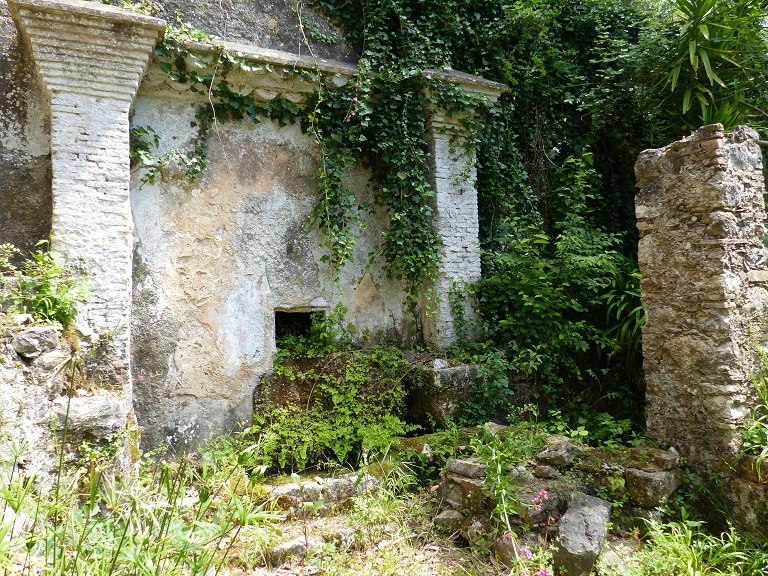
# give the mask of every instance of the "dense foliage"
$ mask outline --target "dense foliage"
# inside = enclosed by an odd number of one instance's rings
[[[207,96],[197,115],[200,134],[194,154],[172,152],[157,162],[177,162],[190,177],[205,169],[205,137],[214,121],[268,118],[282,123],[299,121],[321,148],[320,191],[312,219],[325,236],[326,260],[336,271],[348,263],[365,211],[385,205],[391,217],[380,247],[370,258],[382,258],[387,273],[402,279],[413,311],[430,300],[428,286],[437,274],[441,242],[432,225],[434,193],[428,179],[429,155],[426,136],[429,111],[441,108],[461,115],[469,145],[477,151],[483,254],[483,279],[476,288],[483,341],[464,351],[486,364],[486,388],[477,391],[467,413],[477,420],[503,417],[510,407],[509,373],[535,376],[544,406],[553,399],[638,414],[643,395],[639,348],[643,315],[639,300],[634,211],[634,161],[641,149],[668,144],[703,123],[721,121],[728,128],[741,121],[763,126],[768,108],[768,61],[764,26],[765,0],[517,0],[449,0],[438,2],[411,0],[317,0],[313,3],[334,19],[360,57],[360,73],[342,88],[313,75],[320,85],[303,109],[283,101],[264,103],[231,91],[226,80],[229,70],[256,66],[221,49],[215,65],[189,66],[194,57],[183,47],[186,39],[211,41],[182,26],[171,31],[157,53],[165,60],[160,66],[176,80]],[[431,79],[422,72],[431,68],[452,68],[502,82],[510,88],[491,108],[454,87]],[[346,186],[346,175],[356,163],[369,168],[375,193],[372,204],[362,204]],[[134,157],[143,162],[155,136],[145,128],[136,127]],[[303,32],[308,43],[328,41],[307,25]]]
[[[383,174],[403,176],[399,189],[422,186],[425,166],[422,117],[425,82],[419,73],[426,68],[453,68],[505,83],[511,88],[492,109],[471,108],[484,128],[476,132],[484,257],[483,279],[477,289],[485,339],[473,352],[498,368],[485,379],[491,389],[479,390],[469,412],[479,419],[495,416],[509,407],[507,370],[537,375],[542,398],[555,389],[559,399],[571,397],[575,405],[605,401],[635,414],[643,395],[638,342],[643,316],[639,303],[639,275],[634,257],[637,238],[634,219],[634,159],[643,148],[667,144],[703,123],[722,121],[728,128],[744,120],[758,126],[765,122],[766,45],[763,24],[766,3],[755,0],[638,0],[518,1],[316,0],[343,29],[348,42],[360,53],[366,88],[354,94],[356,106],[365,111],[360,124],[366,137],[363,158],[385,159]],[[405,199],[419,215],[397,210],[393,221],[403,230],[426,229],[428,191]],[[416,263],[428,254],[424,244],[411,247],[411,261]],[[355,121],[348,117],[333,126],[346,135]],[[462,108],[463,104],[450,96],[440,102]],[[382,194],[391,194],[390,185],[379,178]]]
[[[1,244],[0,249],[0,312],[26,313],[32,315],[35,320],[47,322],[56,322],[65,328],[73,322],[78,312],[78,306],[84,301],[86,294],[84,278],[79,277],[70,269],[57,260],[53,252],[40,249],[34,251],[22,265],[17,265],[15,261],[22,256],[21,251],[9,244]],[[48,245],[45,240],[37,245]]]

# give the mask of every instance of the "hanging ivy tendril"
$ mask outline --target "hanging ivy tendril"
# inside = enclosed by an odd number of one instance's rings
[[[255,63],[230,52],[210,36],[184,26],[170,27],[162,44],[156,48],[161,70],[177,83],[186,85],[203,100],[196,113],[197,135],[192,151],[174,150],[162,157],[152,156],[147,150],[158,140],[151,128],[133,127],[132,157],[150,169],[143,178],[151,182],[171,159],[182,165],[185,178],[193,180],[207,169],[207,139],[215,122],[272,120],[282,126],[299,121],[303,130],[314,137],[321,152],[318,199],[310,218],[323,234],[326,260],[338,281],[340,269],[351,259],[355,243],[364,225],[363,214],[386,206],[390,219],[378,249],[372,252],[364,270],[381,257],[386,274],[403,282],[407,302],[414,308],[425,289],[438,275],[442,241],[433,224],[435,193],[429,179],[430,157],[427,141],[427,124],[431,113],[438,109],[461,120],[452,137],[457,146],[472,151],[482,124],[483,102],[453,84],[431,79],[422,74],[426,62],[403,67],[401,59],[390,61],[365,52],[360,62],[360,71],[340,88],[318,70],[281,68],[281,74],[294,75],[316,86],[302,107],[280,97],[267,102],[234,91],[227,80],[234,69],[252,72],[271,71],[270,65]],[[347,176],[357,164],[370,170],[374,201],[364,204],[347,186]],[[205,43],[205,50],[195,43]]]

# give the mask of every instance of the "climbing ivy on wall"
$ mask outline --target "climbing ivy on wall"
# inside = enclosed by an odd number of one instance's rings
[[[321,164],[318,174],[320,190],[311,218],[324,235],[327,253],[323,258],[336,273],[349,261],[356,240],[363,226],[362,214],[384,206],[391,217],[379,248],[370,255],[368,265],[380,257],[387,275],[403,281],[407,300],[414,310],[428,283],[437,276],[442,243],[433,226],[433,190],[428,178],[429,158],[426,137],[430,111],[440,109],[451,115],[462,115],[461,127],[462,145],[471,149],[480,132],[480,100],[449,83],[428,78],[422,72],[427,62],[401,68],[394,59],[389,68],[383,68],[379,59],[361,59],[359,72],[340,88],[319,70],[281,68],[281,74],[294,75],[316,86],[303,107],[279,98],[266,102],[235,92],[227,79],[233,70],[258,71],[267,64],[256,64],[225,50],[214,38],[183,25],[169,28],[164,41],[156,50],[161,69],[177,83],[184,84],[202,100],[196,114],[198,133],[193,151],[173,150],[161,157],[153,156],[150,150],[158,144],[156,134],[147,127],[133,127],[133,158],[141,164],[153,166],[143,178],[153,181],[165,165],[175,161],[185,178],[194,179],[207,169],[206,143],[214,122],[248,120],[257,123],[266,118],[282,125],[299,121],[303,130],[315,137],[321,152]],[[374,193],[372,202],[364,205],[345,184],[350,170],[359,164],[370,170]],[[202,55],[189,46],[195,40],[214,47],[211,55]]]
[[[633,165],[639,151],[678,139],[696,122],[686,86],[703,96],[750,98],[750,111],[767,109],[757,98],[768,90],[745,89],[745,72],[765,64],[765,58],[735,59],[726,54],[721,66],[713,60],[723,36],[687,26],[683,6],[716,6],[707,19],[762,14],[763,6],[756,0],[693,0],[689,3],[665,0],[519,0],[503,3],[492,0],[315,0],[314,4],[336,22],[360,58],[360,73],[340,88],[316,71],[296,71],[318,87],[302,107],[283,101],[260,102],[233,92],[226,81],[230,70],[256,66],[220,48],[204,62],[184,47],[189,39],[215,44],[212,38],[197,38],[189,29],[169,34],[159,51],[165,71],[200,94],[197,148],[189,167],[192,176],[205,166],[205,139],[215,121],[270,119],[282,123],[296,121],[319,142],[321,152],[320,193],[312,218],[324,235],[328,264],[337,271],[348,262],[366,210],[387,207],[391,220],[374,258],[383,258],[386,272],[402,279],[410,302],[414,305],[437,272],[441,244],[432,225],[434,194],[428,180],[429,155],[426,139],[428,112],[441,107],[464,118],[467,143],[477,150],[484,279],[478,289],[485,349],[504,356],[509,367],[540,376],[543,390],[573,382],[593,398],[623,399],[643,396],[637,366],[622,366],[621,358],[640,358],[621,348],[638,345],[615,338],[614,334],[638,334],[641,312],[620,320],[628,324],[616,330],[615,302],[637,311],[637,292],[621,289],[637,271],[626,268],[636,250]],[[456,87],[432,80],[422,73],[428,68],[451,68],[508,84],[510,91],[488,109]],[[364,206],[345,185],[347,173],[358,163],[371,170],[374,201]],[[697,54],[685,79],[674,70],[686,68],[681,38],[697,33]],[[750,47],[764,42],[761,19],[751,18]],[[737,62],[730,84],[738,89],[715,92],[716,77],[728,85],[726,63]],[[731,25],[726,40],[747,37]],[[306,41],[323,39],[305,29]],[[698,47],[708,52],[711,73]]]

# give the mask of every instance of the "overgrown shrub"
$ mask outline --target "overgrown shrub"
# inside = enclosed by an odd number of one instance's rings
[[[336,352],[320,358],[287,360],[276,357],[275,375],[261,381],[260,399],[255,406],[254,423],[243,439],[253,445],[254,461],[274,469],[301,470],[311,465],[322,465],[330,462],[358,464],[362,454],[384,451],[395,436],[406,434],[409,428],[403,421],[405,394],[404,377],[411,368],[401,351],[379,348],[367,351]]]
[[[78,305],[83,302],[86,294],[83,279],[56,260],[54,253],[41,249],[35,250],[20,268],[14,261],[21,256],[20,251],[10,244],[2,244],[0,248],[0,307],[4,312],[29,313],[37,320],[60,323],[65,328],[72,323],[78,312]]]

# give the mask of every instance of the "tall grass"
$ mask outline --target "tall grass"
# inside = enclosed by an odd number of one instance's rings
[[[0,493],[0,569],[4,574],[95,576],[109,575],[158,576],[218,574],[243,531],[258,532],[259,540],[277,517],[259,508],[250,496],[251,491],[242,489],[240,479],[251,482],[239,459],[228,460],[226,466],[192,464],[190,460],[155,463],[146,459],[138,477],[121,477],[108,462],[91,462],[89,467],[64,467],[67,423],[65,418],[55,489],[47,493],[36,491],[34,479],[17,473],[17,465],[24,454],[24,447],[6,445],[0,469],[7,472]]]
[[[768,576],[768,548],[759,546],[745,539],[732,529],[717,535],[708,533],[701,522],[688,520],[685,516],[681,522],[660,523],[654,522],[649,523],[645,547],[615,572],[609,571],[600,573],[605,575],[642,576]]]

